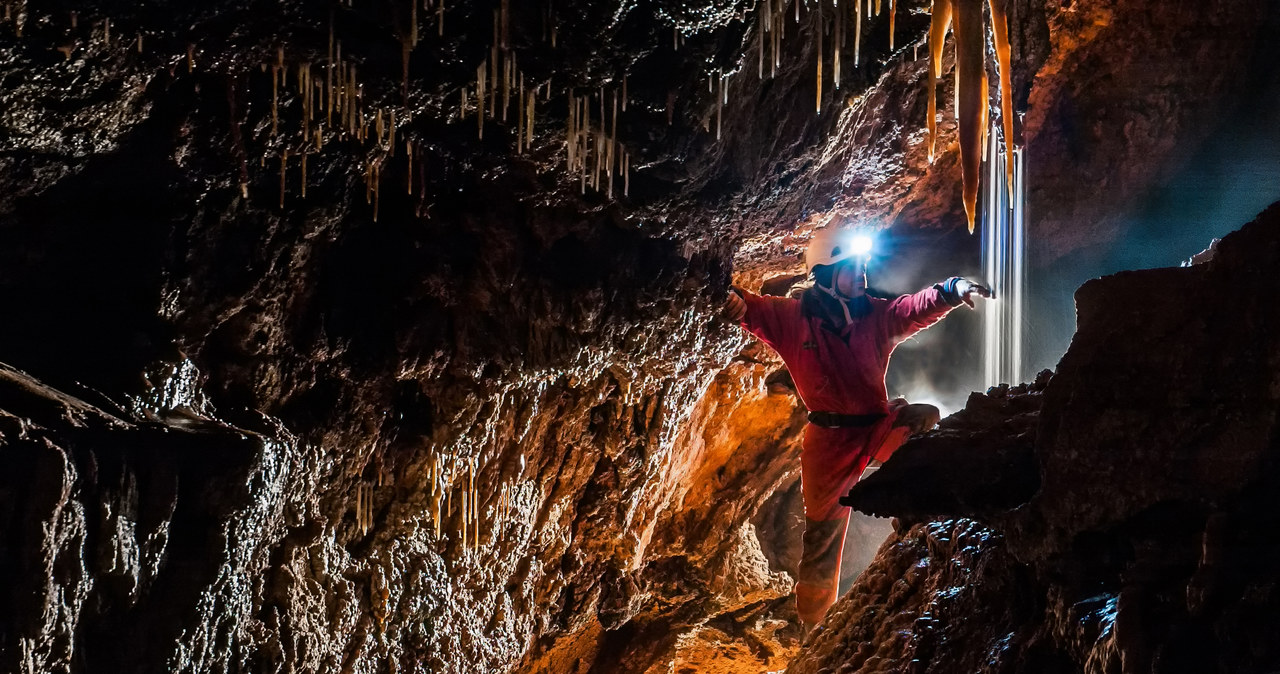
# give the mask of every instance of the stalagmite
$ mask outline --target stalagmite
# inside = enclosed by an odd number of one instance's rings
[[[1014,186],[1014,144],[1011,82],[1012,78],[1011,65],[1011,48],[1009,40],[1005,0],[988,0],[1000,80],[1001,113],[1006,161],[1006,176],[1010,205],[1014,202],[1013,194]]]
[[[983,23],[982,0],[954,0],[954,27],[956,51],[956,110],[963,184],[963,200],[970,232],[974,230],[983,134],[985,130],[985,119],[988,106],[986,70],[984,66],[985,34]]]
[[[933,0],[929,38],[929,58],[927,82],[928,92],[927,123],[927,152],[929,163],[933,162],[935,158],[937,115],[936,96],[937,81],[940,76],[942,57],[946,34],[950,27],[952,10],[951,0]]]

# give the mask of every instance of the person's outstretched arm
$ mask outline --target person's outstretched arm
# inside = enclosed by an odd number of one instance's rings
[[[729,292],[721,313],[726,319],[740,323],[743,328],[777,350],[786,336],[786,318],[784,314],[786,305],[792,301],[782,298],[760,296],[734,286]]]
[[[975,306],[972,296],[976,295],[986,298],[992,297],[991,291],[984,286],[960,277],[954,277],[913,294],[900,296],[891,302],[886,313],[886,331],[894,343],[900,342],[935,323],[956,307],[963,303],[971,308]]]

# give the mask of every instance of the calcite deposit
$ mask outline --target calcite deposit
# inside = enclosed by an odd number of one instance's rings
[[[777,360],[716,316],[730,280],[755,288],[799,273],[796,253],[816,226],[854,218],[915,235],[964,227],[956,130],[944,104],[934,164],[925,149],[928,3],[890,2],[886,13],[840,2],[858,47],[817,92],[818,43],[831,55],[834,3],[773,0],[767,37],[757,2],[433,1],[398,2],[0,0],[0,425],[0,672],[603,672],[779,670],[802,648],[788,608],[796,529],[796,456],[803,416]],[[1047,258],[1120,235],[1112,217],[1212,132],[1211,122],[1245,98],[1250,59],[1269,38],[1266,1],[1009,2],[1012,90],[1031,164],[1031,205]],[[1151,509],[1205,485],[1180,481],[1203,457],[1172,466],[1142,501],[1074,503],[1025,469],[989,483],[1007,494],[952,493],[916,511],[912,536],[964,542],[1019,560],[1060,553],[1050,544],[1146,512],[1196,529],[1173,537],[1179,561],[1201,566],[1196,540],[1228,540],[1262,524]],[[1066,448],[1097,455],[1068,436],[1091,413],[1133,426],[1121,408],[1050,406],[1056,386],[1094,376],[1084,364],[1055,374],[1039,422]],[[964,518],[991,515],[1030,492],[1041,494],[1022,525],[999,534],[957,515],[941,528],[923,522],[962,506]],[[1020,466],[1028,440],[988,431],[988,450]],[[1262,469],[1252,459],[1209,487],[1227,499],[1231,480]],[[1139,606],[1177,593],[1163,586],[1115,599]],[[1202,611],[1224,598],[1206,570]],[[1257,638],[1223,641],[1246,659]],[[1230,418],[1222,398],[1201,409]],[[1204,568],[1238,562],[1209,553]]]

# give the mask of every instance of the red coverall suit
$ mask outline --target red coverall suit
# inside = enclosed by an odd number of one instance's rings
[[[796,590],[799,618],[809,625],[818,624],[837,597],[840,561],[850,510],[837,502],[856,482],[871,458],[885,458],[905,440],[909,429],[893,426],[900,406],[890,406],[884,381],[890,354],[899,343],[941,319],[953,308],[937,286],[891,300],[868,297],[871,310],[837,331],[831,323],[802,309],[802,300],[758,295],[737,290],[748,306],[741,325],[774,349],[786,363],[799,394],[808,410],[846,415],[876,415],[865,427],[828,428],[811,423],[806,426],[801,457],[801,474],[806,524]]]

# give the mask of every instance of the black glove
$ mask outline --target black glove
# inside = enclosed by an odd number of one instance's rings
[[[959,306],[962,302],[971,308],[975,306],[972,297],[975,293],[984,298],[993,298],[994,294],[986,287],[961,277],[953,277],[940,284],[936,285],[946,301],[952,306]]]

